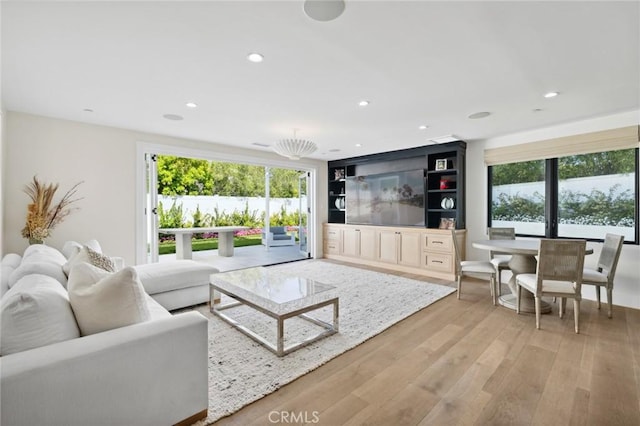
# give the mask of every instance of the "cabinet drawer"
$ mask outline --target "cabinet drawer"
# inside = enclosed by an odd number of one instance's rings
[[[330,240],[339,240],[340,236],[340,230],[338,229],[326,229],[325,232],[325,239]]]
[[[424,244],[423,248],[429,250],[436,250],[449,253],[453,253],[453,248],[452,243],[451,236],[447,235],[437,235],[426,234],[424,237]]]
[[[335,240],[328,240],[330,241],[325,240],[324,247],[324,253],[329,254],[339,254],[339,241]]]
[[[427,268],[435,271],[446,272],[453,272],[453,259],[452,255],[434,253],[428,252],[423,253],[424,264],[423,266]]]

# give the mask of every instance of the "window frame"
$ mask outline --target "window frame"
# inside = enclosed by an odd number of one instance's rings
[[[559,186],[559,157],[544,159],[545,163],[545,236],[516,233],[517,236],[525,237],[566,239],[577,238],[575,237],[562,237],[558,236],[558,208],[559,196],[558,192]],[[635,192],[634,196],[636,205],[634,217],[634,241],[625,240],[624,244],[640,245],[640,210],[639,206],[640,192],[639,164],[640,162],[640,148],[634,148],[635,185]],[[492,226],[492,198],[493,176],[492,169],[495,165],[489,165],[487,168],[487,228]],[[597,239],[591,238],[578,237],[588,241],[603,242],[604,238]]]

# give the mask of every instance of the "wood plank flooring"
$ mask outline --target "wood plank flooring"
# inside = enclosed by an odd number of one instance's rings
[[[359,346],[236,413],[217,422],[215,426],[288,424],[351,425],[640,425],[640,311],[614,306],[613,319],[607,319],[606,308],[599,311],[593,301],[582,301],[580,335],[574,334],[573,303],[567,303],[567,313],[563,319],[558,318],[558,304],[552,304],[553,313],[541,317],[541,330],[535,330],[535,315],[517,313],[502,307],[492,305],[486,282],[464,277],[461,300],[457,300],[455,293],[422,310]],[[396,274],[415,279],[451,285],[453,284],[408,274]]]

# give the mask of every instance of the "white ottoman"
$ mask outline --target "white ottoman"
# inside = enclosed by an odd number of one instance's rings
[[[147,293],[167,310],[171,310],[203,303],[209,302],[209,278],[211,274],[219,272],[218,269],[208,264],[191,260],[177,260],[172,262],[138,265],[134,267]]]

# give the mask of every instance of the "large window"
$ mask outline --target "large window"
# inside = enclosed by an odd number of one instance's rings
[[[491,174],[491,226],[498,227],[514,227],[519,234],[545,236],[545,160],[540,160],[497,165],[490,168]]]
[[[557,209],[559,237],[593,238],[598,239],[608,232],[624,235],[626,240],[633,241],[635,232],[635,160],[634,149],[562,157],[558,159],[558,205]]]
[[[638,149],[627,149],[599,153],[575,155],[549,159],[495,165],[489,167],[490,202],[489,226],[512,226],[519,235],[596,239],[603,239],[607,232],[624,235],[626,241],[637,242],[638,164]]]

